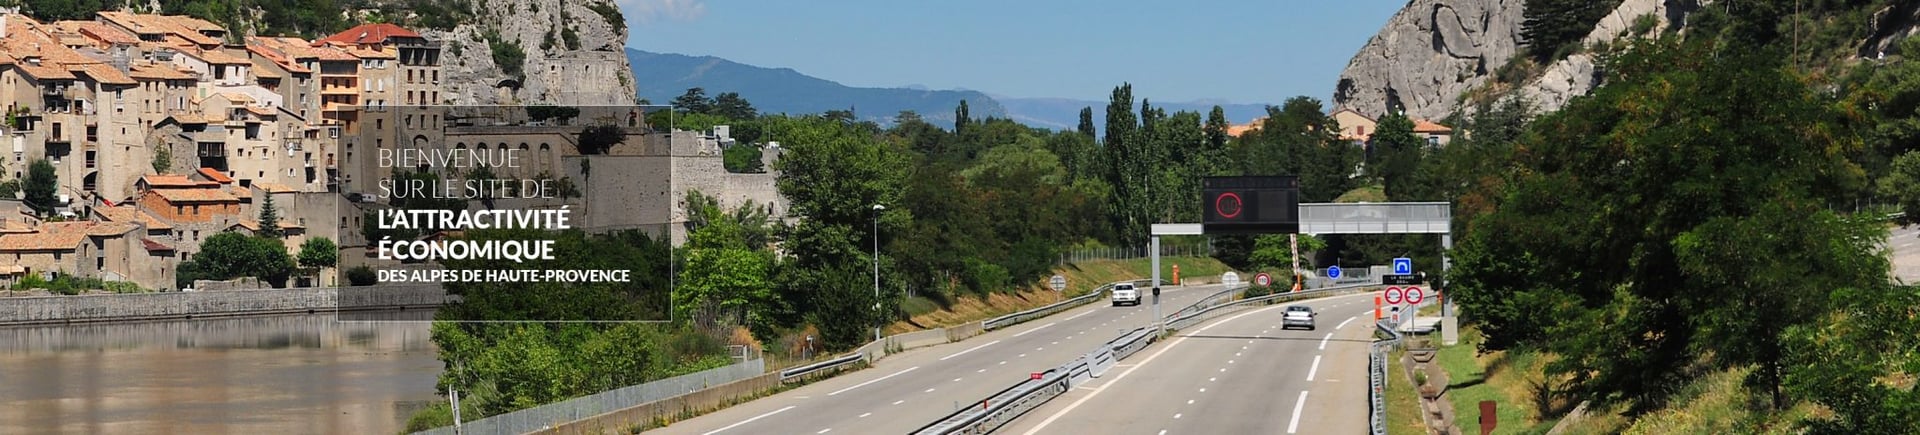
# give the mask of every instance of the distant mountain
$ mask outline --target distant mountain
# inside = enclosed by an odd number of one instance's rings
[[[929,122],[942,127],[951,127],[954,120],[953,111],[960,101],[967,100],[972,117],[1007,117],[1007,112],[995,99],[976,91],[946,90],[928,90],[922,85],[915,88],[873,88],[851,87],[835,82],[805,75],[789,68],[769,68],[743,64],[718,57],[655,53],[628,48],[627,54],[635,76],[639,97],[657,104],[664,104],[681,95],[689,88],[702,87],[710,97],[725,92],[737,92],[762,113],[810,114],[852,109],[860,119],[887,123],[902,110],[914,110]]]
[[[718,57],[655,53],[628,48],[627,54],[635,76],[639,98],[663,105],[693,87],[703,87],[710,97],[725,92],[738,92],[762,113],[812,114],[852,108],[861,119],[887,123],[902,110],[914,110],[929,122],[942,127],[952,127],[954,109],[962,99],[968,101],[970,114],[977,118],[994,117],[1009,118],[1030,126],[1068,131],[1077,127],[1079,110],[1093,106],[1097,129],[1103,130],[1106,101],[995,96],[972,90],[930,90],[926,85],[914,84],[896,88],[873,88],[851,87],[832,81],[806,75],[789,68],[771,68],[742,64]],[[1265,114],[1265,104],[1221,104],[1231,124],[1243,124]],[[1154,101],[1154,106],[1166,108],[1169,113],[1183,110],[1207,113],[1215,103],[1204,101],[1176,103]]]

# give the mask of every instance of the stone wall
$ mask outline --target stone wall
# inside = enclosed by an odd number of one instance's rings
[[[51,324],[107,322],[325,312],[336,310],[368,310],[404,307],[438,307],[448,298],[439,286],[389,285],[374,291],[353,291],[344,300],[338,288],[315,288],[90,295],[0,298],[0,325]]]

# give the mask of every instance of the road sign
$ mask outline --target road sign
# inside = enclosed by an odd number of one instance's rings
[[[1418,304],[1422,302],[1424,298],[1424,291],[1419,287],[1409,287],[1405,289],[1405,298],[1409,304]]]
[[[1050,285],[1053,290],[1058,291],[1063,291],[1067,286],[1067,279],[1061,275],[1053,275],[1050,280]]]
[[[1391,315],[1391,323],[1398,324],[1402,323],[1401,318],[1401,311],[1396,306]]]
[[[1411,259],[1402,257],[1403,258],[1396,258],[1391,261],[1393,274],[1413,274],[1413,264]]]
[[[1240,279],[1239,275],[1233,272],[1225,272],[1222,276],[1222,284],[1230,286],[1237,285],[1240,283]]]
[[[1342,273],[1341,269],[1337,266],[1329,266],[1327,270],[1327,274],[1328,278],[1333,279],[1337,279],[1341,277]]]
[[[1418,275],[1400,274],[1395,275],[1382,275],[1382,283],[1390,285],[1408,285],[1419,284],[1421,281]]]
[[[1259,286],[1267,286],[1271,285],[1271,276],[1264,272],[1262,272],[1255,275],[1255,284]]]
[[[1385,302],[1390,305],[1396,305],[1402,302],[1402,289],[1399,287],[1394,287],[1390,286],[1385,289],[1385,295],[1384,293]]]

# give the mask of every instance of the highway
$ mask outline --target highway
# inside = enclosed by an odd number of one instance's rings
[[[1030,373],[1056,367],[1093,350],[1127,330],[1149,325],[1152,320],[1151,296],[1143,295],[1146,302],[1139,306],[1113,307],[1105,299],[1048,317],[997,330],[958,342],[910,350],[884,358],[871,368],[841,375],[657,429],[649,433],[709,435],[720,434],[750,434],[907,433],[952,412],[956,406],[972,403],[1025,379]],[[1171,312],[1225,287],[1219,285],[1163,288],[1162,313]]]
[[[1920,284],[1920,225],[1905,227],[1896,227],[1892,229],[1887,244],[1891,253],[1892,275],[1896,280],[1901,280],[1908,284]]]
[[[1099,378],[1086,383],[1032,411],[997,431],[1008,434],[1096,433],[1105,434],[1209,434],[1364,433],[1367,429],[1367,349],[1373,335],[1373,292],[1361,294],[1281,304],[1226,315],[1177,334],[1165,342],[1149,347]],[[1308,304],[1318,313],[1316,330],[1280,329],[1283,307]]]

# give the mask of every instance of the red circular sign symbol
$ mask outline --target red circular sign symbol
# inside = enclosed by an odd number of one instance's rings
[[[1228,219],[1235,218],[1241,214],[1243,210],[1240,196],[1232,192],[1225,192],[1216,197],[1215,210],[1219,217]]]
[[[1405,290],[1406,294],[1405,298],[1409,304],[1419,304],[1424,298],[1424,293],[1422,289],[1418,287],[1409,287]]]
[[[1386,304],[1400,304],[1402,297],[1402,290],[1398,287],[1386,287],[1384,296]]]
[[[1262,286],[1267,286],[1271,284],[1271,278],[1268,274],[1263,272],[1256,275],[1255,280],[1256,284]]]

